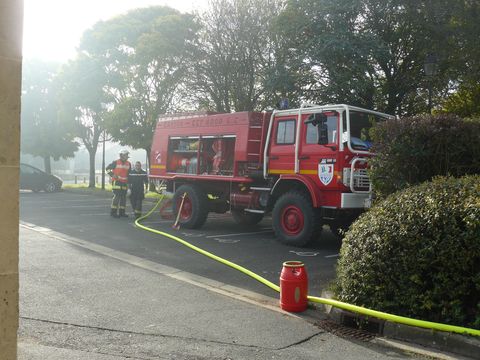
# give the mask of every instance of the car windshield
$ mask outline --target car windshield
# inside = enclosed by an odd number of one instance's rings
[[[356,111],[350,111],[350,144],[352,149],[356,150],[367,151],[371,148],[372,142],[371,137],[372,129],[377,123],[382,122],[386,120],[386,118],[373,114]]]

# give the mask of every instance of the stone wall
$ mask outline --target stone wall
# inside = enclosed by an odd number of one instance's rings
[[[18,195],[19,161],[20,111],[22,51],[23,11],[23,0],[1,0],[0,5],[0,197],[1,201],[0,212],[0,352],[2,360],[16,359],[18,318],[18,241],[19,211]]]

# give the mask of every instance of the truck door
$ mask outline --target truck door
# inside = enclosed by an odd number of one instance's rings
[[[338,113],[325,113],[327,116],[326,123],[328,131],[328,143],[324,145],[318,145],[317,127],[312,124],[304,124],[308,117],[308,114],[302,116],[301,144],[299,154],[299,169],[301,174],[310,176],[321,189],[328,189],[337,186],[335,179],[335,171],[338,171],[336,164],[338,151],[339,148],[338,143],[339,132]]]
[[[296,116],[290,116],[281,116],[275,118],[272,130],[270,151],[269,153],[268,174],[294,174],[295,167],[295,145],[297,121]]]

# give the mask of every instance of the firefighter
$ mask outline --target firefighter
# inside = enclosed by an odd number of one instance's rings
[[[140,161],[136,161],[134,169],[130,170],[128,178],[129,186],[131,192],[130,195],[130,200],[132,208],[134,212],[134,216],[137,220],[142,214],[142,202],[144,198],[144,189],[148,189],[148,179],[146,171],[143,170]]]
[[[128,160],[129,154],[128,150],[123,149],[119,153],[120,158],[114,161],[106,167],[106,172],[110,175],[112,182],[112,189],[114,194],[111,206],[111,216],[116,218],[121,217],[129,217],[125,214],[126,202],[126,196],[128,188],[128,175],[131,169],[131,165]]]

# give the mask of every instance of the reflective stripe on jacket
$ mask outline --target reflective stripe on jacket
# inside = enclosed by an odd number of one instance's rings
[[[147,173],[142,169],[138,170],[134,169],[130,171],[129,176],[129,181],[128,179],[130,189],[132,190],[132,194],[144,194],[144,186],[148,184],[148,180]]]

